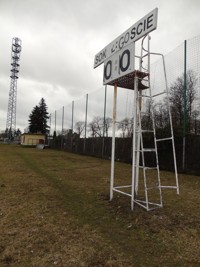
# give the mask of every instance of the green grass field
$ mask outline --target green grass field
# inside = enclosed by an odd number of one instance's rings
[[[106,160],[72,154],[48,149],[42,150],[11,145],[0,145],[0,266],[26,267],[33,266],[43,267],[60,266],[87,267],[98,266],[115,267],[124,266],[141,267],[163,266],[172,267],[196,267],[200,265],[200,176],[179,175],[180,189],[180,195],[177,195],[175,190],[168,189],[163,192],[164,208],[148,212],[136,205],[134,213],[130,209],[130,198],[115,193],[113,201],[109,201],[110,162]],[[126,184],[130,178],[131,172],[131,166],[127,164],[116,162],[116,176],[119,183]],[[161,172],[165,184],[173,178],[173,174],[166,172]]]

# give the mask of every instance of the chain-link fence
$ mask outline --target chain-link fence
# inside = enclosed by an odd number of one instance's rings
[[[200,81],[200,35],[184,42],[170,53],[165,56],[166,69],[169,92],[169,97],[171,105],[178,165],[179,171],[183,169],[199,173],[198,159],[200,152],[200,120],[199,113]],[[49,122],[50,128],[49,144],[53,147],[65,149],[70,151],[109,158],[111,153],[112,119],[113,97],[113,87],[109,86],[105,86],[70,103],[51,113]],[[133,121],[133,91],[131,90],[118,88],[117,109],[116,158],[123,161],[131,162],[132,133]],[[150,67],[150,71],[152,95],[157,94],[165,90],[165,78],[162,60],[158,57]],[[163,122],[167,120],[166,103],[166,95],[160,95],[153,103],[155,110],[156,125],[162,134],[166,131],[167,124]],[[168,159],[168,146],[167,143],[162,153],[161,168],[170,169],[170,162]],[[184,137],[186,146],[183,148],[183,141]],[[185,158],[182,157],[185,152]]]

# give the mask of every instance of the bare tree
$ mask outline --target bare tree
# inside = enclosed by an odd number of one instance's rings
[[[182,128],[183,126],[184,110],[184,75],[181,75],[183,76],[177,78],[173,85],[170,87],[169,98],[171,106],[172,115],[173,121],[174,126],[177,128]],[[186,94],[186,105],[187,123],[187,127],[189,132],[192,127],[191,126],[191,118],[193,109],[194,101],[196,97],[196,89],[197,79],[195,74],[193,70],[188,70],[186,76],[186,85],[187,89]]]
[[[94,117],[92,121],[88,124],[90,132],[91,132],[92,137],[102,137],[103,131],[103,118],[98,116],[97,116],[95,117]]]
[[[156,128],[161,129],[163,129],[169,126],[169,117],[168,108],[165,100],[163,103],[163,101],[159,101],[159,102],[155,104],[154,108],[155,120]]]
[[[85,122],[83,121],[78,121],[77,123],[76,121],[75,127],[76,131],[79,136],[81,136],[81,135],[85,128]]]
[[[144,130],[152,130],[153,125],[152,124],[152,109],[156,109],[155,108],[153,100],[151,100],[147,99],[145,102],[145,108],[143,114],[142,112],[141,124],[141,128]]]
[[[123,139],[124,138],[127,137],[131,137],[133,130],[133,118],[130,118],[132,119],[125,117],[127,118],[125,118],[119,122],[118,126],[118,130],[121,130],[122,134]]]
[[[106,118],[105,119],[104,132],[106,137],[108,137],[108,132],[112,122],[112,119],[108,117]]]
[[[199,118],[200,112],[196,110],[195,109],[192,113],[191,118],[192,119],[191,124],[192,125],[191,132],[195,134],[199,134],[200,132],[200,122]]]
[[[72,129],[68,129],[64,128],[61,134],[64,136],[69,136],[67,135],[72,134]]]

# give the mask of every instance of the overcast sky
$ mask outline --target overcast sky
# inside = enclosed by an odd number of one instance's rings
[[[103,81],[103,69],[102,65],[93,70],[94,55],[149,12],[158,6],[158,26],[156,31],[152,32],[152,39],[151,44],[152,50],[166,54],[181,44],[184,40],[200,35],[200,0],[145,0],[141,1],[131,0],[0,0],[0,35],[1,39],[0,46],[0,130],[4,130],[6,126],[7,111],[10,83],[11,44],[13,37],[19,37],[22,41],[22,47],[18,85],[17,104],[17,126],[23,130],[28,124],[28,117],[34,106],[44,97],[48,106],[48,111],[51,112],[90,92],[102,87]]]

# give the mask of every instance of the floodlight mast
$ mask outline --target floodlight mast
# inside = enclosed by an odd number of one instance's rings
[[[11,80],[10,87],[8,104],[7,119],[6,126],[7,134],[9,141],[13,141],[12,140],[14,136],[14,132],[16,131],[16,113],[17,93],[17,80],[19,77],[19,70],[20,64],[19,64],[21,48],[21,41],[18,37],[14,37],[12,40],[11,55],[11,77],[10,75]]]

